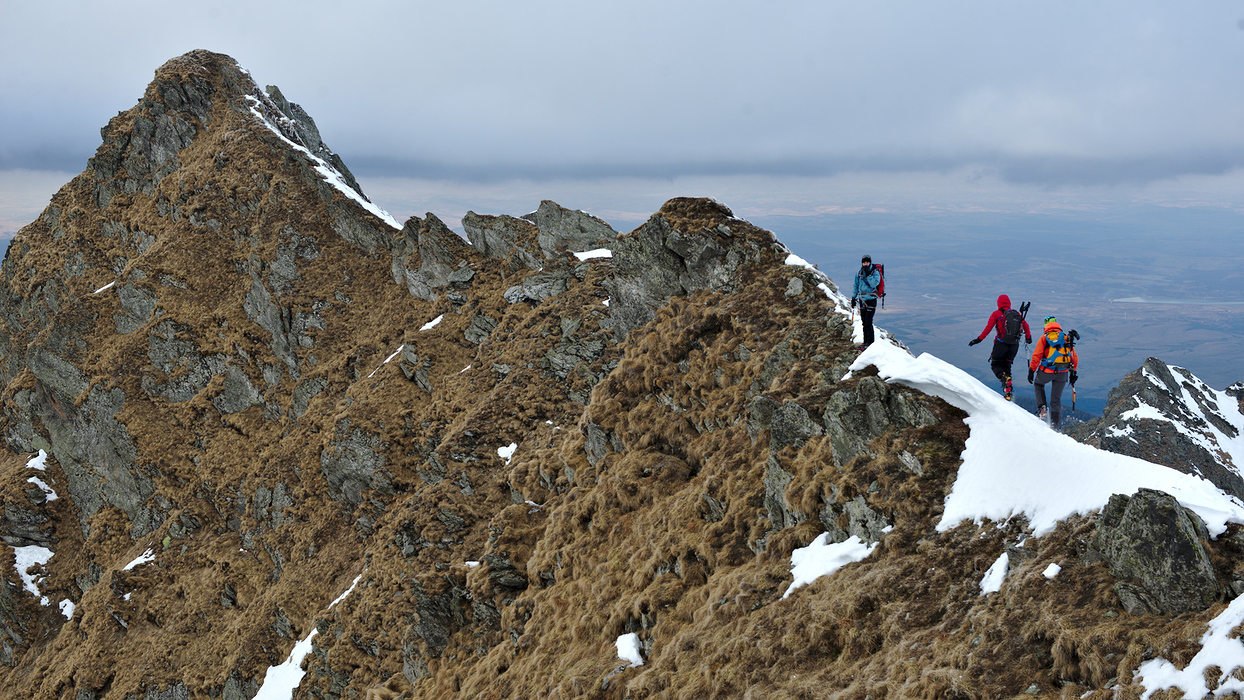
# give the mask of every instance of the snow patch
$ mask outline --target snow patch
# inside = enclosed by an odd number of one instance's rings
[[[437,326],[443,319],[444,315],[443,314],[439,316],[420,327],[419,331],[424,331],[429,330]]]
[[[107,290],[115,285],[115,280],[95,290],[92,294],[98,294],[102,292]]]
[[[45,495],[46,501],[50,502],[51,501],[57,500],[58,497],[55,491],[47,484],[37,477],[29,477],[26,482],[35,484]]]
[[[1076,514],[1087,514],[1103,507],[1112,494],[1132,495],[1141,487],[1165,491],[1199,515],[1206,523],[1213,538],[1225,531],[1228,522],[1244,523],[1244,503],[1224,493],[1207,480],[1132,457],[1102,451],[1050,430],[1041,420],[1010,402],[961,370],[927,353],[914,357],[906,351],[888,343],[874,343],[859,356],[849,369],[858,371],[874,364],[885,381],[905,384],[942,399],[968,413],[965,422],[970,430],[958,474],[936,530],[945,532],[966,520],[979,524],[987,518],[999,522],[1022,515],[1027,518],[1035,536],[1050,532],[1058,521]]]
[[[511,443],[507,446],[497,448],[497,455],[504,460],[505,464],[509,464],[517,448],[517,443]]]
[[[640,651],[640,642],[636,633],[628,633],[618,637],[615,643],[617,651],[618,658],[629,662],[632,667],[641,666],[644,664]]]
[[[783,595],[783,599],[791,595],[794,590],[810,583],[823,576],[830,575],[845,565],[863,560],[875,550],[878,544],[867,545],[857,536],[852,536],[843,542],[827,545],[828,533],[822,533],[806,547],[796,549],[792,552],[791,561],[793,580]]]
[[[369,378],[373,377],[383,365],[387,364],[396,357],[404,348],[404,344],[403,344],[382,362],[382,364],[375,369],[372,373],[368,375],[368,379]]]
[[[155,560],[155,556],[150,548],[130,562],[121,569],[123,571],[128,571],[133,569],[138,566]]]
[[[41,471],[46,471],[46,462],[48,455],[44,450],[40,449],[37,455],[33,456],[27,463],[26,467]]]
[[[469,560],[464,562],[468,568],[475,568],[481,565],[479,561],[473,561]]]
[[[46,606],[50,603],[47,598],[42,596],[37,585],[43,577],[39,575],[27,573],[28,568],[38,565],[45,565],[54,554],[50,549],[35,545],[21,547],[14,547],[15,559],[15,568],[23,583],[24,588],[40,600],[41,605]]]
[[[310,654],[314,637],[319,631],[313,626],[307,636],[296,644],[285,662],[277,666],[272,666],[268,668],[260,688],[252,700],[290,700],[305,674],[301,664],[306,656]],[[328,605],[328,609],[332,608],[352,592],[363,575],[359,574],[353,581],[349,588]]]
[[[1009,555],[1004,551],[985,573],[980,582],[981,596],[1000,591],[1009,567]]]
[[[65,618],[71,620],[76,608],[74,603],[68,599],[64,599],[57,605]]]
[[[1229,637],[1231,630],[1244,622],[1244,596],[1237,598],[1221,613],[1208,623],[1208,629],[1201,639],[1201,649],[1181,670],[1165,659],[1157,658],[1142,663],[1135,673],[1135,678],[1145,689],[1141,700],[1147,700],[1158,690],[1177,688],[1183,691],[1185,698],[1203,698],[1211,693],[1205,682],[1205,670],[1216,665],[1220,671],[1219,686],[1213,692],[1213,697],[1221,697],[1229,694],[1244,692],[1244,681],[1231,677],[1231,673],[1244,665],[1244,646],[1240,639]]]
[[[581,261],[600,258],[612,258],[612,250],[603,248],[574,253],[575,257]]]
[[[1042,573],[1043,576],[1048,579],[1054,579],[1061,571],[1061,566],[1056,563],[1050,563]]]

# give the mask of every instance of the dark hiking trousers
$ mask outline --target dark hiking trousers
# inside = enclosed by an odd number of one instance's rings
[[[1012,365],[1018,351],[1019,346],[1018,342],[1012,344],[1004,342],[999,339],[995,339],[990,358],[990,366],[995,375],[1001,382],[1005,382],[1005,377],[1012,376]]]
[[[863,329],[863,344],[867,346],[874,342],[874,334],[873,319],[875,315],[877,306],[877,299],[871,299],[861,300],[860,305],[860,310]]]
[[[1045,385],[1050,384],[1051,394],[1049,405],[1050,425],[1055,428],[1060,426],[1061,406],[1061,396],[1064,388],[1068,382],[1070,372],[1064,371],[1051,373],[1042,371],[1036,371],[1034,382],[1036,400],[1039,410],[1041,406],[1047,405],[1045,394]]]

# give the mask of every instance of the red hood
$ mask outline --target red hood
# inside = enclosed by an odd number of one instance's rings
[[[1003,294],[998,297],[997,302],[998,309],[1003,311],[1007,310],[1011,308],[1011,303],[1008,295]]]
[[[1043,331],[1044,333],[1057,332],[1061,332],[1061,325],[1056,321],[1045,324]]]

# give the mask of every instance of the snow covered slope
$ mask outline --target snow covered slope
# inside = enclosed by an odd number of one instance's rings
[[[851,367],[854,372],[875,364],[883,380],[899,382],[941,398],[970,414],[966,421],[971,431],[955,485],[947,500],[939,531],[952,528],[964,520],[992,519],[998,521],[1024,515],[1037,536],[1052,530],[1058,521],[1077,513],[1086,514],[1104,506],[1112,494],[1132,495],[1141,486],[1168,492],[1204,519],[1212,535],[1221,534],[1229,522],[1244,523],[1244,503],[1199,475],[1192,475],[1134,457],[1099,450],[1049,429],[1041,420],[1009,402],[961,370],[927,353],[916,357],[889,343],[876,343],[860,355]],[[1206,405],[1210,395],[1224,405],[1222,392],[1212,394],[1202,385],[1186,395],[1203,397],[1200,403],[1190,398],[1185,405]]]

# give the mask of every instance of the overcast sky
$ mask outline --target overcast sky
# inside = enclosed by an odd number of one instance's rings
[[[99,143],[99,127],[136,102],[158,65],[193,48],[231,54],[262,84],[276,84],[315,118],[326,141],[365,182],[390,178],[469,183],[759,177],[772,184],[795,178],[848,185],[889,175],[897,183],[934,177],[952,198],[984,181],[995,192],[1136,192],[1203,181],[1211,191],[1230,191],[1244,162],[1244,4],[1233,2],[835,2],[826,0],[617,2],[485,0],[446,2],[235,2],[0,0],[0,168],[80,172]]]

